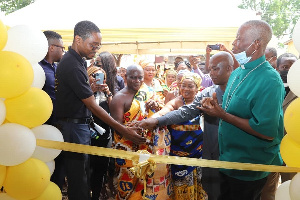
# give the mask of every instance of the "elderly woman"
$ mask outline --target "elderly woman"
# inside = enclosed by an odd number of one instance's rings
[[[175,83],[174,81],[169,88],[170,88],[170,93],[169,91],[167,95],[166,95],[164,103],[166,104],[173,99],[174,99],[180,95],[180,90],[181,80],[184,74],[189,73],[191,73],[186,69],[184,70],[180,70],[177,74]]]
[[[194,158],[202,158],[202,153],[203,133],[199,124],[199,117],[181,124],[175,125],[171,125],[170,129],[171,133],[171,150],[170,155],[179,156],[189,157]],[[202,200],[207,199],[207,196],[205,192],[202,188],[201,181],[201,167],[173,165],[171,167],[172,178],[174,190],[174,199],[179,200],[185,199]],[[176,110],[180,107],[184,105],[192,103],[196,95],[201,84],[201,80],[200,76],[194,73],[189,72],[184,74],[182,78],[180,87],[181,91],[181,95],[170,101],[158,112],[151,117],[158,117],[163,115],[171,111]]]
[[[165,74],[165,79],[163,84],[161,85],[163,89],[163,94],[165,98],[166,98],[166,97],[168,94],[170,90],[169,85],[170,87],[172,83],[176,81],[177,72],[174,70],[167,70]]]
[[[169,88],[174,81],[176,81],[177,72],[175,70],[169,69],[171,70],[167,70],[166,73],[165,82],[168,88]]]

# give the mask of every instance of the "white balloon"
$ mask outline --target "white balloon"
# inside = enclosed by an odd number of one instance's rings
[[[291,200],[300,200],[300,192],[299,188],[300,184],[300,173],[297,173],[293,178],[291,181],[289,188],[289,192]]]
[[[12,166],[20,164],[24,162],[31,157],[35,149],[36,145],[36,139],[32,131],[28,128],[24,126],[18,124],[12,123],[7,123],[0,126],[0,165],[8,166]]]
[[[296,95],[299,97],[300,95],[300,81],[299,77],[300,71],[300,60],[295,61],[289,70],[287,77],[287,82],[291,91]]]
[[[294,28],[292,38],[294,45],[298,52],[300,53],[300,19],[299,19]]]
[[[4,122],[6,115],[6,108],[3,100],[1,98],[0,101],[0,125]]]
[[[289,181],[291,180],[287,181],[281,184],[277,189],[275,195],[275,200],[291,200],[289,192],[289,188],[290,184],[291,181]]]
[[[36,65],[32,65],[32,66],[34,73],[34,77],[33,82],[31,86],[34,87],[41,89],[42,89],[45,83],[46,78],[45,73],[43,69],[39,64],[34,64]]]
[[[5,193],[0,193],[0,200],[16,200],[16,199],[11,197]]]
[[[31,129],[37,139],[50,140],[55,141],[64,142],[64,140],[62,134],[58,129],[53,126],[49,125],[41,125]],[[34,158],[36,158],[45,162],[49,162],[49,161],[53,160],[60,154],[61,150],[59,150],[47,148],[37,146],[32,156]]]
[[[55,169],[55,162],[53,159],[52,161],[46,162],[46,164],[48,167],[50,171],[50,175],[52,175]]]
[[[6,45],[3,50],[4,51],[12,51],[17,53],[25,57],[32,65],[36,64],[40,61],[46,56],[48,49],[48,43],[47,39],[42,31],[34,27],[26,25],[18,25],[13,27],[12,27],[7,31],[8,35],[8,39]]]

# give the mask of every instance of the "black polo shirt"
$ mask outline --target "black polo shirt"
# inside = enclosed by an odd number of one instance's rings
[[[93,93],[90,87],[87,73],[86,64],[85,60],[75,51],[69,46],[69,51],[65,54],[58,65],[56,73],[55,87],[56,97],[56,112],[57,118],[86,118],[91,116],[91,112],[90,112],[82,101],[82,99],[85,99],[93,95]]]

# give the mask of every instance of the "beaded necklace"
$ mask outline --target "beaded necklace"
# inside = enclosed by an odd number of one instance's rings
[[[266,62],[266,60],[264,61],[257,66],[247,73],[245,77],[240,81],[231,94],[230,96],[230,94],[232,87],[238,76],[239,75],[236,75],[228,91],[228,93],[225,103],[225,109],[224,107],[225,112],[226,112],[233,96],[233,95],[237,89],[251,73],[259,67]]]

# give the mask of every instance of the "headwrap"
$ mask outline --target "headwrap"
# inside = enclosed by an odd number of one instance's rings
[[[152,62],[148,60],[141,60],[140,59],[139,64],[143,69],[148,66],[154,66],[156,65]]]
[[[195,83],[198,90],[200,89],[202,80],[200,76],[198,74],[191,72],[187,72],[189,73],[185,73],[182,78],[181,82],[182,84],[182,81],[186,79],[190,79],[191,80],[195,82],[193,83]]]
[[[170,69],[166,71],[166,76],[169,75],[175,75],[176,77],[177,73],[175,70],[171,69]]]
[[[106,79],[106,74],[104,70],[98,67],[92,66],[93,67],[89,67],[87,70],[88,76],[90,76],[97,71],[99,71],[100,70],[103,74],[104,72],[104,76]]]

